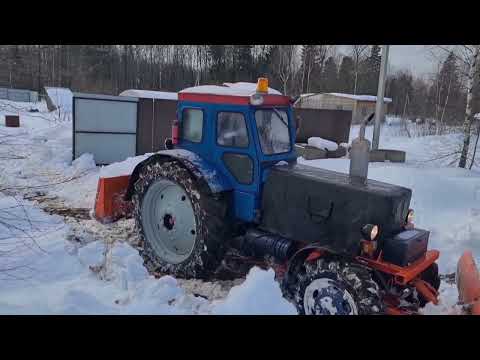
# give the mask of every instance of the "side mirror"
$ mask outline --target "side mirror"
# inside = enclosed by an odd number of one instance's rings
[[[165,141],[164,145],[166,150],[170,150],[174,148],[174,146],[173,142],[171,138],[166,138]]]

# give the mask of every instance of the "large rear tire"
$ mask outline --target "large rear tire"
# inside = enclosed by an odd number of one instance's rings
[[[314,261],[302,264],[296,272],[291,297],[300,315],[368,315],[384,313],[384,306],[381,300],[380,289],[373,279],[369,270],[358,264],[350,263],[340,258],[320,258]]]
[[[156,162],[145,166],[140,173],[135,185],[135,191],[133,196],[135,224],[139,237],[141,249],[140,253],[148,270],[152,272],[171,275],[185,278],[206,278],[212,275],[222,261],[226,247],[225,241],[227,237],[229,229],[227,218],[227,202],[223,194],[209,194],[180,162],[174,160],[165,162]]]

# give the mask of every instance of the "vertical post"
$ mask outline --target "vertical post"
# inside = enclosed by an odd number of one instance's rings
[[[376,104],[375,117],[375,123],[374,128],[372,145],[372,149],[377,150],[379,146],[380,129],[380,125],[381,119],[383,115],[384,103],[385,85],[387,69],[388,59],[389,45],[382,45],[381,67],[380,70],[378,87]]]

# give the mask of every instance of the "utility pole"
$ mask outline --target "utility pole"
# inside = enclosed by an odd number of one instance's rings
[[[379,146],[380,128],[381,119],[383,115],[384,105],[385,86],[388,60],[389,45],[382,45],[381,67],[380,70],[378,87],[376,103],[374,133],[373,134],[372,149],[377,150]]]

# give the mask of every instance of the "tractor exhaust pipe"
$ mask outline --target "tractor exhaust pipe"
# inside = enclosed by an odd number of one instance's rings
[[[370,142],[365,137],[365,129],[367,125],[374,117],[375,113],[371,113],[370,115],[365,118],[360,127],[359,136],[352,141],[352,145],[350,151],[350,167],[349,174],[352,180],[359,182],[363,184],[365,183],[368,176],[369,156],[370,148]]]

